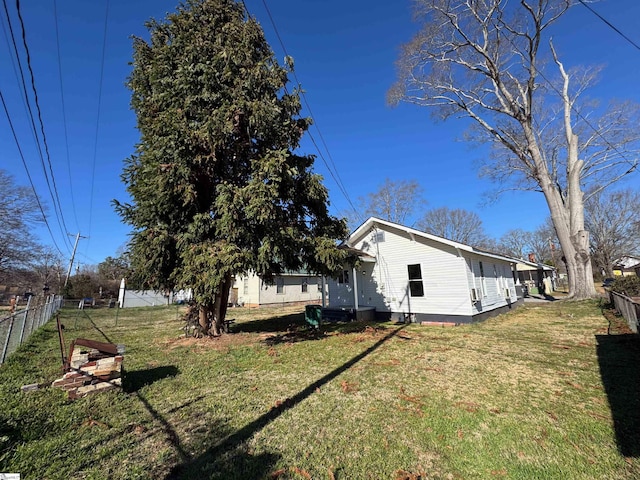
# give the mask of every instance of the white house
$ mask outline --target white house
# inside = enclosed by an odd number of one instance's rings
[[[304,272],[287,272],[274,278],[272,282],[267,282],[261,277],[250,271],[247,275],[236,277],[230,295],[238,304],[250,307],[254,307],[283,304],[320,304],[322,300],[322,291],[323,281],[321,277]]]
[[[468,323],[501,313],[512,308],[521,300],[517,300],[514,280],[515,260],[497,255],[480,251],[469,246],[432,235],[401,225],[375,218],[370,218],[352,233],[346,243],[347,247],[358,253],[359,261],[355,268],[347,267],[338,278],[329,280],[329,307],[326,313],[340,309],[357,311],[375,308],[375,318],[417,322],[435,322],[445,324]]]
[[[549,295],[554,286],[555,274],[555,269],[549,265],[518,259],[516,266],[517,276],[516,280],[517,284],[526,286],[529,293],[535,294],[542,293],[546,290]]]

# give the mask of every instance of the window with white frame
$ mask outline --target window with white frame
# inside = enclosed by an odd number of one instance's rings
[[[248,295],[249,293],[249,281],[248,277],[245,277],[243,281],[243,293],[244,295]]]
[[[276,293],[279,294],[284,294],[284,278],[282,277],[277,277],[276,280]]]
[[[302,279],[301,286],[301,292],[303,293],[307,293],[308,291],[308,279],[309,278],[305,277]]]

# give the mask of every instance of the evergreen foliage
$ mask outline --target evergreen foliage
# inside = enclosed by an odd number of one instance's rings
[[[135,155],[126,160],[122,177],[133,200],[129,205],[115,202],[118,213],[134,228],[130,248],[136,280],[145,287],[157,289],[191,287],[200,310],[200,323],[206,328],[211,320],[216,335],[224,318],[232,276],[252,270],[268,279],[286,270],[304,268],[326,275],[339,268],[346,254],[336,248],[336,241],[347,236],[345,222],[327,214],[328,195],[319,175],[312,173],[313,156],[296,154],[301,137],[311,124],[309,119],[300,117],[301,106],[297,89],[289,93],[285,87],[294,64],[287,58],[285,67],[278,65],[258,23],[247,16],[243,6],[231,0],[190,0],[162,22],[149,20],[150,41],[134,38],[133,69],[128,81],[141,138]]]

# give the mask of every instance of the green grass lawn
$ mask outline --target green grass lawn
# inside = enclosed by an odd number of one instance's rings
[[[60,376],[60,350],[54,321],[42,328],[0,370],[0,472],[22,472],[22,479],[157,479],[166,478],[259,479],[625,479],[640,478],[640,348],[637,336],[626,334],[619,321],[595,302],[556,302],[528,307],[475,325],[447,328],[412,325],[350,323],[330,326],[320,335],[306,330],[300,308],[231,309],[228,317],[236,317],[235,333],[216,339],[183,338],[178,307],[85,310],[62,309],[66,343],[78,337],[126,344],[123,391],[108,391],[70,402],[61,390],[46,387],[24,394],[19,386],[32,383],[48,384]]]

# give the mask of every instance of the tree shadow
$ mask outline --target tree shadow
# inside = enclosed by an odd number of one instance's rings
[[[176,366],[171,365],[167,366],[162,366],[143,370],[125,371],[123,376],[122,385],[123,391],[127,393],[135,393],[145,386],[149,385],[165,378],[174,377],[179,374],[179,370]]]
[[[608,399],[613,419],[618,448],[621,454],[626,457],[640,457],[640,337],[636,334],[623,334],[619,335],[596,335],[598,360],[602,380]]]
[[[286,343],[298,343],[296,342],[319,340],[325,338],[331,334],[350,334],[361,333],[366,331],[377,332],[386,332],[387,327],[375,324],[368,321],[333,321],[331,322],[323,322],[318,329],[305,323],[302,327],[294,326],[289,326],[287,331],[283,333],[277,333],[266,338],[263,342],[270,346]]]
[[[306,325],[305,320],[304,313],[296,313],[256,320],[249,321],[235,324],[231,327],[231,331],[235,333],[253,333],[284,332],[293,327],[302,327]],[[229,311],[227,316],[232,316]]]
[[[240,455],[240,460],[244,460],[247,464],[241,467],[259,468],[263,473],[267,471],[260,462],[266,461],[273,465],[273,455],[269,454],[264,458],[258,457],[246,457],[245,444],[250,438],[288,410],[296,406],[326,384],[331,381],[366,357],[407,326],[403,325],[393,329],[375,343],[351,359],[314,382],[276,406],[272,407],[269,411],[227,437],[197,457],[189,460],[176,467],[167,478],[171,479],[188,478],[205,478],[204,474],[212,471],[212,463],[223,460],[230,455]],[[250,472],[241,472],[234,466],[233,471],[229,471],[226,476],[221,476],[217,478],[260,478],[260,476]]]
[[[194,463],[186,462],[178,469],[174,469],[166,476],[165,480],[187,479],[187,480],[204,478],[212,480],[239,480],[269,478],[277,478],[270,475],[281,456],[270,452],[255,454],[250,454],[245,446],[239,446],[218,456],[212,454]]]

